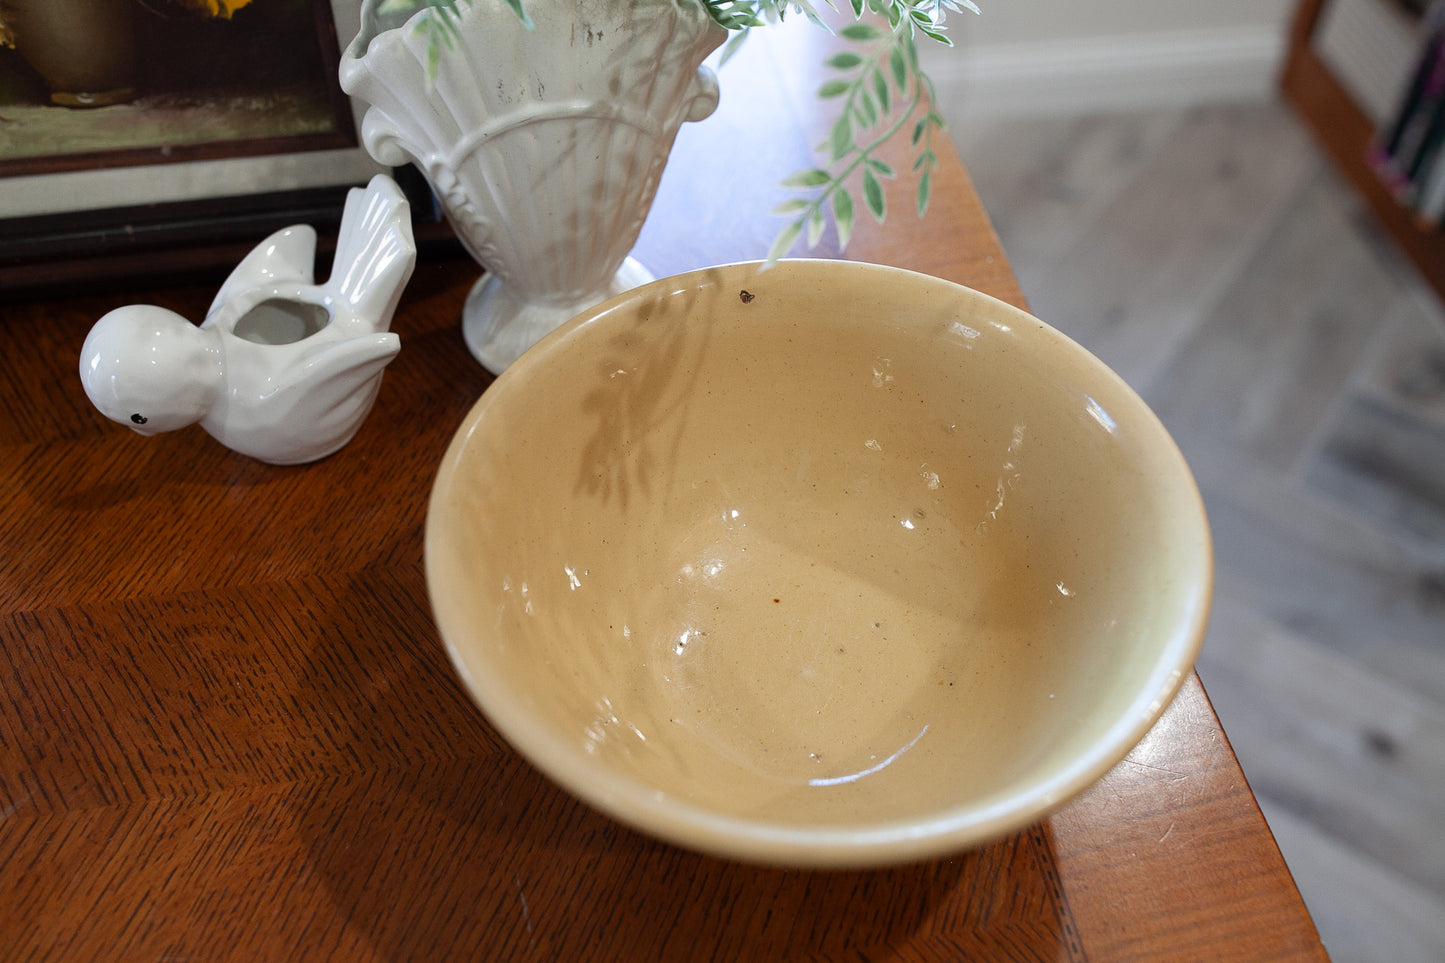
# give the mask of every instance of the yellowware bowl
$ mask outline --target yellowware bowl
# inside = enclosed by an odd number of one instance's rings
[[[768,270],[737,264],[664,279],[615,298],[570,322],[525,354],[481,397],[444,456],[426,523],[426,572],[437,624],[463,681],[488,718],[519,751],[569,791],[636,828],[678,844],[729,857],[796,866],[863,866],[922,859],[977,845],[1029,825],[1103,775],[1137,743],[1172,698],[1196,655],[1207,619],[1213,559],[1198,488],[1175,445],[1146,405],[1096,358],[1032,316],[968,288],[903,270],[848,262],[785,261]]]

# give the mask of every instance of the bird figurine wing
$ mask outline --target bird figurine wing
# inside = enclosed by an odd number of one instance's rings
[[[286,385],[281,391],[295,391],[298,396],[297,407],[306,409],[314,415],[331,411],[345,404],[348,398],[357,394],[363,385],[381,372],[400,350],[400,339],[395,333],[380,332],[346,339],[320,346],[278,381]]]
[[[207,312],[207,319],[215,317],[219,309],[238,295],[253,288],[289,283],[309,286],[313,281],[317,235],[313,226],[301,224],[278,230],[250,251],[230,274],[214,298]]]
[[[347,307],[346,312],[360,328],[370,331],[386,331],[415,265],[416,251],[412,230],[409,203],[390,176],[376,175],[364,190],[355,187],[347,195],[332,273],[325,287]]]

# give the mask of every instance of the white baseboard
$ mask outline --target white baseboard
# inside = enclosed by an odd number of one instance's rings
[[[939,102],[946,115],[982,116],[1120,110],[1156,106],[1181,106],[1199,103],[1266,99],[1272,96],[1286,47],[1284,29],[1262,26],[1030,43],[921,48],[925,68],[935,81]]]

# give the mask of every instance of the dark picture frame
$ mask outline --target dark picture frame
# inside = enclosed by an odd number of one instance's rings
[[[301,222],[317,227],[324,256],[338,226],[346,192],[380,172],[393,173],[413,201],[414,214],[423,224],[439,221],[426,184],[411,168],[388,172],[357,146],[357,113],[336,82],[341,48],[358,29],[360,0],[249,0],[229,18],[191,19],[157,25],[152,8],[181,0],[114,0],[139,4],[151,35],[145,57],[155,60],[166,44],[179,45],[191,67],[176,80],[155,80],[158,70],[137,77],[133,101],[69,110],[61,97],[44,102],[59,87],[14,67],[20,50],[5,50],[12,72],[30,85],[25,106],[11,111],[46,120],[54,109],[59,127],[80,131],[69,150],[65,141],[6,150],[0,122],[0,301],[41,296],[56,288],[113,287],[145,283],[161,276],[181,281],[222,274],[272,231]],[[260,101],[258,115],[285,114],[271,108],[299,85],[311,111],[301,129],[258,128],[248,120],[231,130],[211,119],[229,103]],[[147,136],[100,143],[84,128],[144,114],[148,110],[168,112]],[[51,4],[56,0],[0,0],[0,16],[26,3]],[[263,30],[284,19],[288,35],[269,40]],[[261,69],[257,57],[288,61],[279,72]],[[114,82],[100,80],[91,86],[114,88]],[[198,66],[215,78],[198,80]],[[213,95],[223,108],[210,110]]]
[[[330,0],[209,0],[220,13],[207,13],[207,0],[0,0],[0,13],[13,45],[0,60],[0,92],[7,104],[0,132],[0,177],[353,147],[357,141],[349,103],[335,82],[340,40]]]

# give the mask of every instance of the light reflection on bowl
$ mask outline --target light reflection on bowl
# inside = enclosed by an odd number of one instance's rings
[[[1156,719],[1193,663],[1207,616],[1212,565],[1207,522],[1190,473],[1166,432],[1137,396],[1094,357],[1029,315],[958,285],[896,269],[846,262],[786,261],[766,271],[740,264],[661,280],[598,306],[531,349],[488,390],[457,433],[436,481],[427,523],[426,571],[439,630],[467,687],[490,720],[519,751],[570,791],[634,827],[686,846],[730,857],[793,865],[870,865],[921,859],[976,845],[1031,824],[1116,765]]]

